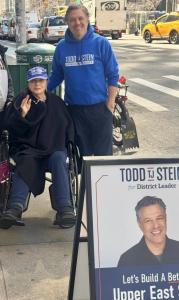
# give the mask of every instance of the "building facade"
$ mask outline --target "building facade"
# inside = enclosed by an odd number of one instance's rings
[[[15,0],[0,0],[0,13],[1,17],[3,15],[8,15],[14,12],[15,12]]]
[[[5,0],[0,0],[0,14],[1,16],[4,15],[6,8],[5,4]]]
[[[50,15],[54,15],[56,11],[59,4],[59,1],[57,0],[31,0],[30,3],[30,10],[33,11],[37,11],[40,16],[41,17]]]
[[[25,2],[25,6],[26,12],[37,12],[40,17],[42,17],[46,15],[51,15],[55,13],[59,5],[64,5],[64,1],[62,0],[24,0]],[[0,0],[0,15],[4,15],[8,16],[14,14],[15,12],[15,1],[19,1],[17,0]]]

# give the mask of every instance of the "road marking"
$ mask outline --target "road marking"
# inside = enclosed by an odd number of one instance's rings
[[[179,81],[179,76],[171,75],[167,75],[165,76],[161,76],[163,77],[177,81]]]
[[[145,86],[158,91],[162,92],[171,96],[178,97],[179,99],[179,91],[173,89],[157,84],[151,82],[140,78],[133,78],[129,79],[129,80],[134,82]]]
[[[156,103],[154,103],[154,102],[147,99],[134,94],[130,92],[128,92],[127,95],[129,100],[139,105],[144,107],[150,111],[155,112],[159,112],[168,111],[168,109]]]
[[[160,52],[165,50],[162,48],[153,48],[147,47],[147,49],[146,47],[147,51],[158,52],[156,51]]]
[[[148,47],[144,48],[131,48],[120,46],[118,47],[113,47],[113,50],[116,52],[120,52],[120,50],[125,50],[127,53],[127,51],[134,52],[141,52],[139,53],[143,52],[147,52],[145,51],[151,52],[149,51],[154,52],[159,52],[163,51],[163,49],[147,48]]]
[[[117,48],[113,47],[114,51],[116,52],[120,52],[120,50],[125,50],[127,52],[128,51],[137,52],[141,52],[141,50],[132,48],[133,49],[129,48],[128,48],[120,46]]]
[[[155,112],[159,112],[168,111],[168,109],[162,106],[147,99],[136,95],[132,93],[128,92],[127,95],[129,100],[139,105],[144,107],[150,111]],[[61,95],[62,99],[64,99],[65,89],[64,81],[61,86]]]

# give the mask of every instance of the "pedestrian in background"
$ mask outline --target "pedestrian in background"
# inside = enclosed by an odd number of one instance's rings
[[[7,50],[7,48],[0,44],[0,134],[3,128],[3,123],[4,109],[7,104],[13,100],[14,95],[14,91],[11,77],[9,73],[5,57],[5,53]]]
[[[114,110],[115,98],[117,91],[117,82],[119,77],[118,70],[118,65],[110,44],[106,38],[95,33],[93,28],[89,23],[89,13],[85,6],[79,5],[72,5],[68,7],[65,18],[68,26],[64,39],[59,42],[56,48],[53,59],[51,76],[49,77],[48,89],[52,90],[65,80],[65,95],[64,99],[69,108],[69,110],[74,122],[76,131],[76,143],[79,148],[80,156],[101,155],[112,155],[112,114]]]

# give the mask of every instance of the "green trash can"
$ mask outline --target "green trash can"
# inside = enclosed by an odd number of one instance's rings
[[[47,70],[48,75],[50,74],[52,61],[54,52],[56,47],[52,45],[47,43],[28,43],[28,44],[18,47],[16,51],[17,64],[15,65],[10,65],[9,68],[12,78],[15,92],[15,96],[16,95],[22,90],[26,87],[27,83],[26,74],[28,69],[34,66],[40,66],[38,65],[45,67]],[[58,87],[55,92],[58,95],[60,95],[60,90]]]
[[[17,64],[29,64],[30,68],[32,66],[40,65],[46,67],[50,67],[51,69],[52,58],[53,60],[53,55],[55,50],[55,46],[52,45],[47,43],[31,43],[18,47],[18,49],[14,52],[16,52],[17,62]]]

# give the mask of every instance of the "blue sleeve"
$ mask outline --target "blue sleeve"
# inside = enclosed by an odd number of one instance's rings
[[[52,69],[48,82],[48,87],[47,87],[49,91],[51,91],[55,89],[59,84],[61,84],[64,79],[64,72],[62,67],[60,63],[60,50],[58,46],[57,46],[55,50],[55,52],[53,58],[52,65]]]
[[[119,77],[119,69],[117,61],[114,53],[110,44],[107,39],[104,39],[102,45],[102,59],[104,67],[104,71],[108,86],[117,86],[117,84]]]

